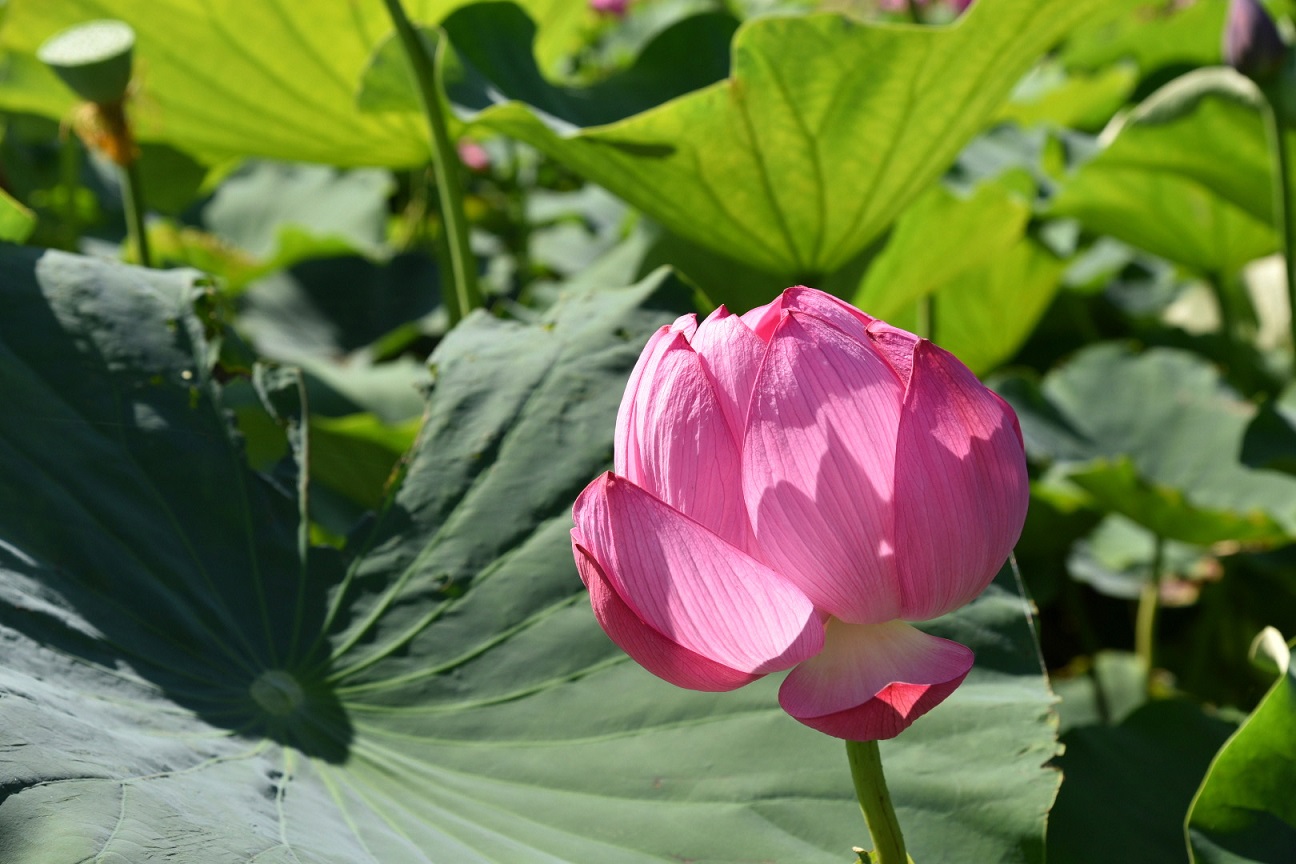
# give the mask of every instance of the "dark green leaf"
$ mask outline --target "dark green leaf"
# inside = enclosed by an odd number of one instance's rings
[[[1084,349],[1067,364],[1049,374],[1038,392],[1021,382],[1001,390],[1022,416],[1028,450],[1035,459],[1058,462],[1071,482],[1084,488],[1102,509],[1119,512],[1167,538],[1203,545],[1226,540],[1275,544],[1296,532],[1296,481],[1281,473],[1248,467],[1242,460],[1244,435],[1256,408],[1233,393],[1210,364],[1187,352],[1157,348],[1139,354],[1120,344],[1103,344]]]
[[[1131,652],[1103,651],[1089,659],[1085,672],[1074,677],[1053,679],[1054,689],[1062,701],[1057,710],[1060,722],[1060,731],[1064,736],[1073,729],[1091,726],[1120,724],[1132,712],[1147,702],[1147,670],[1142,660]]]
[[[1076,543],[1068,562],[1068,569],[1073,577],[1088,584],[1100,593],[1115,598],[1134,600],[1151,577],[1156,543],[1156,534],[1124,516],[1109,515],[1084,539]],[[1163,581],[1163,605],[1176,605],[1173,585],[1204,576],[1204,552],[1201,548],[1173,541],[1165,541],[1163,545],[1160,576]]]
[[[1232,725],[1210,715],[1188,701],[1161,701],[1144,704],[1116,727],[1094,726],[1073,728],[1062,737],[1066,752],[1058,761],[1065,780],[1049,819],[1048,856],[1049,864],[1089,864],[1096,860],[1118,864],[1186,864],[1188,858],[1183,850],[1183,820],[1196,787],[1216,749],[1233,729]]]
[[[1193,861],[1203,864],[1285,864],[1296,851],[1296,797],[1291,793],[1296,786],[1296,668],[1290,662],[1290,649],[1275,629],[1261,636],[1274,642],[1272,649],[1279,676],[1267,695],[1218,753],[1195,798],[1186,824]]]

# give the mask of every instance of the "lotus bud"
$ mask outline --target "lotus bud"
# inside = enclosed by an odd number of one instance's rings
[[[1273,20],[1258,0],[1231,0],[1223,38],[1222,53],[1224,62],[1263,86],[1274,80],[1283,65],[1288,50]]]
[[[824,292],[798,287],[740,317],[721,307],[700,324],[689,314],[653,335],[631,375],[616,422],[613,470],[594,480],[576,501],[571,543],[596,616],[612,640],[649,671],[678,686],[709,691],[734,689],[772,672],[791,670],[780,689],[780,705],[797,720],[832,736],[861,741],[893,737],[953,692],[973,665],[972,650],[912,626],[968,604],[993,580],[1022,530],[1029,494],[1022,436],[1013,410],[946,350],[869,316]]]
[[[619,18],[623,17],[627,14],[629,5],[629,0],[589,0],[589,5],[591,9],[597,13]]]

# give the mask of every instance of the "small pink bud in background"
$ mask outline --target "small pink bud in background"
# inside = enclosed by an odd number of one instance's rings
[[[600,14],[618,17],[624,17],[627,13],[629,4],[629,0],[589,0],[589,5],[592,10]]]
[[[903,12],[909,7],[909,0],[879,0],[879,7],[884,10],[894,12]],[[962,13],[972,4],[973,0],[947,0],[947,4],[956,15]],[[917,7],[924,8],[936,4],[934,0],[915,0]]]
[[[490,157],[487,151],[478,143],[464,137],[457,142],[457,152],[462,163],[472,172],[481,173],[489,169],[490,165]]]
[[[1256,0],[1231,0],[1223,36],[1222,53],[1224,62],[1258,83],[1264,84],[1273,79],[1280,69],[1288,50],[1273,20],[1262,5]]]
[[[946,350],[876,319],[823,292],[798,287],[739,317],[722,307],[700,324],[689,314],[653,335],[632,374],[617,418],[613,470],[591,482],[574,505],[573,551],[597,618],[612,640],[649,671],[681,687],[711,691],[734,689],[772,672],[791,669],[780,691],[780,703],[796,720],[831,735],[858,741],[893,737],[953,692],[972,666],[972,652],[963,645],[926,634],[908,623],[935,618],[970,602],[992,581],[1021,532],[1029,496],[1024,449],[1014,412]]]

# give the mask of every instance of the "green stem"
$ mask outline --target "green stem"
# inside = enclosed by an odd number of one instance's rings
[[[1156,536],[1154,543],[1153,558],[1150,571],[1141,589],[1137,609],[1135,627],[1135,651],[1147,673],[1149,686],[1155,659],[1155,645],[1156,627],[1160,604],[1160,587],[1163,565],[1165,540],[1160,536]]]
[[[1290,185],[1288,160],[1283,133],[1287,118],[1282,107],[1281,96],[1265,89],[1267,108],[1264,112],[1275,174],[1273,185],[1274,209],[1274,219],[1281,241],[1289,309],[1292,350],[1296,353],[1296,226],[1290,206]],[[1292,374],[1296,377],[1296,356],[1292,364]]]
[[[433,147],[432,160],[438,194],[443,229],[447,235],[453,289],[444,293],[447,309],[452,326],[469,312],[483,305],[476,279],[476,263],[470,248],[468,223],[464,213],[463,195],[458,176],[458,157],[450,137],[447,120],[436,84],[433,61],[422,39],[407,17],[399,0],[384,0],[401,44],[413,70],[421,104],[430,129]]]
[[[80,148],[69,142],[60,148],[59,165],[59,182],[62,187],[63,194],[57,205],[57,212],[60,219],[59,226],[60,246],[70,252],[76,249],[80,235],[80,224],[76,207],[76,192],[80,184]]]
[[[877,741],[860,742],[847,740],[846,746],[851,772],[860,806],[874,844],[873,860],[880,864],[909,864],[903,838],[886,784]]]
[[[139,265],[151,267],[151,258],[147,238],[144,219],[145,206],[141,179],[138,166],[138,158],[132,158],[122,169],[122,181],[123,199],[127,224],[128,237],[136,250]]]
[[[917,24],[924,23],[922,13],[919,7],[918,0],[907,0],[906,7],[912,21]]]

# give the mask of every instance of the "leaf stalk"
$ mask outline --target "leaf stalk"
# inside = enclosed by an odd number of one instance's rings
[[[1146,688],[1150,695],[1152,675],[1155,659],[1156,626],[1160,608],[1160,591],[1164,559],[1165,539],[1157,534],[1154,543],[1153,558],[1148,576],[1141,589],[1136,613],[1135,630],[1135,647],[1136,655],[1141,661],[1146,674]]]
[[[474,309],[483,305],[476,278],[476,262],[471,250],[468,223],[464,211],[463,194],[458,175],[458,156],[450,137],[446,113],[436,81],[433,58],[423,40],[408,18],[399,0],[384,0],[403,50],[411,66],[421,105],[430,130],[432,142],[432,163],[438,194],[439,210],[446,235],[452,285],[450,290],[443,292],[449,319],[452,326]]]
[[[1274,175],[1273,182],[1274,224],[1279,234],[1284,265],[1285,283],[1290,315],[1289,325],[1293,356],[1290,374],[1296,378],[1296,221],[1293,217],[1291,202],[1290,166],[1283,133],[1289,119],[1284,108],[1282,94],[1269,87],[1263,87],[1265,105],[1262,110],[1265,120],[1273,162]]]

